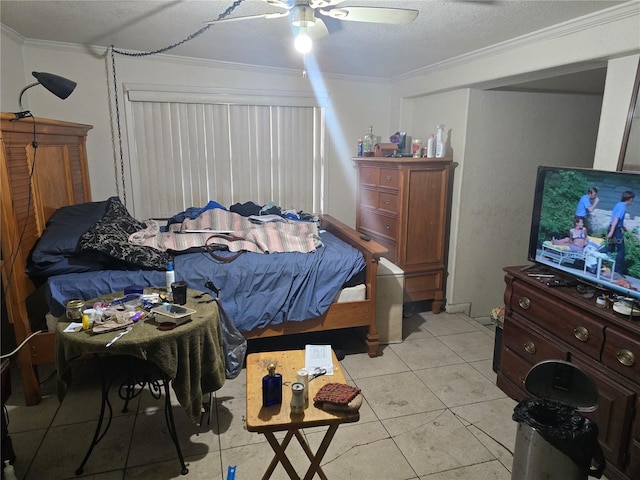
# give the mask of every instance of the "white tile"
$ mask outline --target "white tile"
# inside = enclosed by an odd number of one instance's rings
[[[419,480],[507,480],[511,480],[511,474],[499,461],[489,461],[489,462],[458,468],[444,472],[423,476]]]
[[[403,480],[416,477],[415,472],[389,434],[379,422],[363,424],[353,424],[340,426],[321,464],[323,470],[328,478],[344,478],[378,480]],[[324,437],[324,431],[307,435],[311,449],[315,452]]]
[[[452,407],[505,397],[503,392],[475,369],[467,364],[460,364],[433,368],[416,371],[416,374],[445,405]]]
[[[459,333],[476,331],[480,328],[478,323],[468,321],[469,317],[459,314],[450,314],[446,313],[434,314],[426,314],[422,313],[421,316],[424,316],[426,321],[422,328],[435,336],[449,335]]]
[[[372,359],[365,353],[348,355],[343,359],[341,363],[345,371],[351,379],[355,380],[362,378],[409,371],[409,367],[401,360],[391,347],[391,345],[381,347],[381,355]]]
[[[467,362],[471,362],[479,360],[492,359],[493,355],[494,344],[493,339],[483,332],[477,330],[472,332],[460,333],[438,337],[438,339],[461,357]]]
[[[440,338],[430,337],[407,340],[400,344],[390,345],[390,349],[412,370],[416,370],[447,365],[460,364],[464,363],[463,358],[442,342]]]
[[[418,475],[426,475],[489,461],[495,459],[491,454],[473,434],[448,410],[440,410],[420,414],[398,417],[383,421],[384,426]]]
[[[427,388],[413,372],[400,373],[360,379],[356,382],[371,407],[379,419],[383,419],[435,410],[444,408],[444,404]]]

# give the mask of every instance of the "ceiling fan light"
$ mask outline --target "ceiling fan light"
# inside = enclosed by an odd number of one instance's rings
[[[313,43],[311,38],[305,33],[299,33],[295,38],[294,42],[294,46],[297,51],[302,54],[306,54],[310,52],[312,48]]]
[[[309,27],[314,26],[316,22],[314,13],[312,9],[305,6],[297,6],[292,11],[292,19],[291,24],[296,27]]]

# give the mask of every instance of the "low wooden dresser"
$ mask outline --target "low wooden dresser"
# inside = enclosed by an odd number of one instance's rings
[[[596,295],[587,298],[574,287],[551,288],[545,281],[531,276],[521,267],[506,267],[505,312],[500,365],[496,384],[512,398],[518,401],[529,396],[524,389],[524,378],[531,367],[540,361],[554,359],[570,361],[587,373],[596,383],[599,393],[598,410],[584,415],[595,421],[599,429],[599,439],[607,461],[606,477],[612,480],[625,480],[640,479],[640,338],[640,317],[628,317],[596,304]]]

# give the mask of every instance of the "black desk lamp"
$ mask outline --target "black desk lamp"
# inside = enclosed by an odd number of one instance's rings
[[[32,72],[32,74],[38,81],[24,87],[20,93],[19,98],[19,112],[15,113],[17,119],[24,118],[31,115],[30,111],[25,111],[22,105],[22,97],[25,91],[30,88],[40,84],[57,96],[62,99],[66,99],[74,90],[77,84],[70,80],[54,74],[42,72]]]

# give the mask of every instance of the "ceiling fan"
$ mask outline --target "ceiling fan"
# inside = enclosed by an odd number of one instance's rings
[[[311,39],[319,39],[329,34],[326,26],[322,19],[316,16],[316,11],[324,16],[339,20],[361,22],[391,24],[407,24],[413,21],[418,14],[418,10],[381,7],[365,7],[355,6],[335,7],[345,0],[263,0],[269,5],[283,9],[285,11],[219,19],[206,22],[208,24],[255,19],[259,18],[272,19],[291,16],[291,26],[302,28]]]

